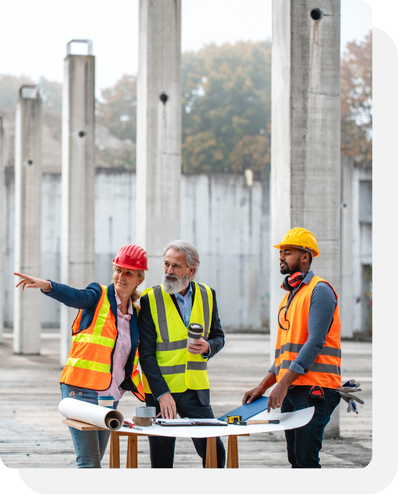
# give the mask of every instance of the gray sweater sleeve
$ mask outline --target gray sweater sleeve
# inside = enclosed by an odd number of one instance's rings
[[[332,289],[327,283],[319,282],[315,287],[311,297],[308,325],[308,339],[300,350],[296,358],[288,368],[295,373],[306,374],[309,369],[319,354],[323,349],[327,334],[331,325],[337,301],[334,293]]]

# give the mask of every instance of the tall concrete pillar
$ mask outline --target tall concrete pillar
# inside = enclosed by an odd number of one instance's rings
[[[160,283],[163,275],[162,258],[162,250],[169,241],[180,237],[180,186],[181,164],[181,0],[165,0],[161,2],[144,0],[139,0],[139,48],[137,126],[137,219],[136,242],[146,250],[148,255],[149,271],[146,275],[146,287]]]
[[[4,174],[4,142],[3,119],[0,115],[0,204],[1,202],[0,209],[1,210],[0,217],[0,294],[0,344],[3,339],[4,313],[4,270],[5,240],[4,236],[5,224],[5,197]]]
[[[341,338],[351,338],[353,335],[353,309],[354,305],[353,282],[353,223],[352,219],[353,211],[352,200],[353,194],[352,186],[353,168],[354,160],[350,157],[343,157],[341,163],[341,278],[339,303],[341,320]]]
[[[272,74],[271,161],[271,244],[277,244],[291,227],[306,227],[316,235],[321,255],[313,261],[312,269],[331,283],[340,297],[340,0],[273,0],[272,7],[273,30],[272,35]],[[271,356],[275,345],[278,307],[284,291],[279,288],[283,277],[279,274],[278,251],[271,250]]]
[[[352,242],[353,246],[352,265],[352,284],[353,294],[355,302],[353,312],[353,331],[357,332],[362,331],[362,260],[361,256],[362,252],[362,239],[360,223],[360,185],[361,169],[358,165],[353,168],[352,187]]]
[[[61,244],[61,282],[77,288],[85,288],[94,278],[94,148],[95,114],[95,58],[91,53],[91,40],[71,40],[67,46],[67,55],[64,61],[63,103],[62,118],[62,221]],[[71,326],[77,314],[77,310],[61,306],[61,333],[60,362],[63,366],[67,359],[71,343]],[[88,44],[88,55],[74,55],[70,53],[72,42],[83,42]]]
[[[24,274],[40,277],[41,273],[41,188],[42,166],[42,102],[36,87],[26,85],[21,87],[16,108],[15,137],[15,230],[14,269]],[[20,287],[14,290],[14,303],[13,334],[14,352],[18,354],[40,354],[41,312],[41,299],[40,292],[21,291]]]

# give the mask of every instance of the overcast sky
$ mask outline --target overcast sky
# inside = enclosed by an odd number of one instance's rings
[[[114,84],[124,74],[137,74],[138,33],[138,0],[0,0],[0,74],[26,75],[36,80],[42,75],[49,80],[63,81],[63,59],[66,54],[66,44],[72,39],[90,39],[93,43],[93,53],[96,57],[96,95],[99,96],[100,89]],[[197,50],[205,44],[213,42],[218,44],[240,40],[260,41],[271,37],[271,0],[182,0],[182,51]],[[372,26],[372,18],[370,6],[362,0],[342,0],[341,25],[342,50],[349,41],[363,39]],[[79,53],[79,45],[74,48],[74,53]]]

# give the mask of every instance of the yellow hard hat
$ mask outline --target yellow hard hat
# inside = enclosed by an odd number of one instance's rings
[[[307,251],[312,251],[313,257],[317,257],[320,253],[318,247],[316,238],[313,233],[304,228],[297,227],[290,230],[285,234],[281,242],[277,245],[273,245],[274,247],[279,249],[285,246],[291,246]]]

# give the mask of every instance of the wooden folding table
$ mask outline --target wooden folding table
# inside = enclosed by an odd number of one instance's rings
[[[143,427],[139,430],[124,428],[111,431],[110,444],[110,468],[120,468],[120,436],[128,436],[126,468],[138,468],[137,447],[137,436],[153,436],[203,438],[207,438],[207,445],[206,468],[217,468],[217,452],[216,441],[217,437],[228,436],[227,468],[239,468],[239,462],[237,437],[264,432],[273,432],[305,426],[311,419],[314,412],[314,406],[293,412],[282,414],[274,410],[269,414],[265,411],[248,420],[279,419],[280,424],[259,424],[244,426],[230,424],[225,426],[161,426],[154,424],[148,427]],[[105,429],[94,425],[70,419],[62,419],[63,423],[82,431],[105,430]]]

